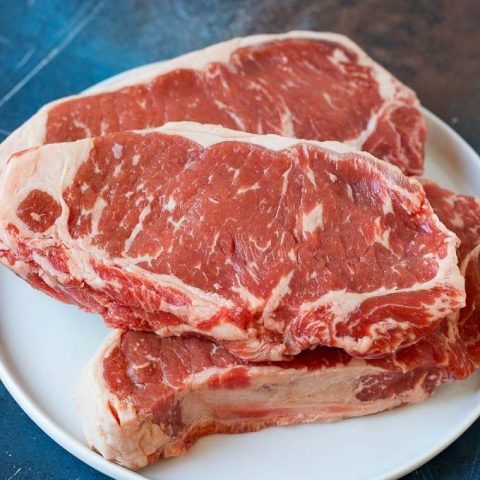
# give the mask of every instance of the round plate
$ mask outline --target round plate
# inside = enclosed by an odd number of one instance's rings
[[[67,450],[94,468],[117,479],[167,479],[196,480],[203,477],[214,479],[275,478],[279,480],[297,477],[318,478],[320,471],[322,479],[363,480],[382,480],[398,478],[432,458],[464,432],[480,415],[480,371],[462,382],[443,387],[433,398],[418,405],[405,407],[373,416],[346,420],[330,424],[316,424],[266,429],[260,432],[240,435],[217,435],[202,439],[183,457],[161,461],[137,474],[105,460],[85,446],[80,421],[71,398],[83,367],[107,335],[107,331],[99,317],[83,313],[73,306],[64,305],[31,288],[3,267],[0,272],[0,377],[11,394],[28,415],[50,436]],[[426,175],[446,187],[459,192],[480,194],[480,158],[450,127],[425,110],[428,132]]]

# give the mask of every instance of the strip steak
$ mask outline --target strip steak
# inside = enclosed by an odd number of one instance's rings
[[[438,331],[415,344],[383,360],[360,360],[351,358],[342,350],[326,347],[303,352],[291,361],[266,364],[249,364],[234,357],[224,348],[204,339],[190,338],[162,338],[154,334],[141,332],[114,332],[85,370],[77,392],[77,399],[88,445],[108,459],[134,469],[140,468],[161,458],[181,455],[200,437],[211,434],[257,431],[266,427],[312,422],[326,422],[374,413],[426,399],[442,384],[464,378],[475,369],[458,337],[454,323],[445,323]]]
[[[331,33],[291,32],[278,35],[258,35],[230,40],[171,60],[137,69],[86,94],[61,99],[47,105],[10,136],[0,148],[0,158],[5,160],[15,152],[43,144],[70,141],[120,131],[160,126],[170,121],[193,121],[261,134],[270,133],[299,138],[341,141],[396,165],[409,175],[422,174],[425,137],[425,126],[416,95],[370,58],[354,43],[344,36]]]
[[[173,335],[194,332],[218,340],[239,357],[251,360],[278,360],[317,345],[336,346],[357,357],[380,357],[406,346],[433,331],[446,316],[464,306],[464,282],[457,266],[456,236],[442,225],[433,213],[419,181],[403,176],[397,168],[335,142],[300,141],[271,135],[259,136],[191,123],[180,123],[140,132],[123,132],[71,143],[46,145],[19,154],[9,160],[0,188],[0,230],[4,245],[3,260],[20,275],[57,298],[103,314],[110,325]]]

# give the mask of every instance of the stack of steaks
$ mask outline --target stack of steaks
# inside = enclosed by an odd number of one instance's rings
[[[35,287],[57,299],[99,314],[115,329],[85,370],[76,395],[89,445],[110,460],[138,469],[163,457],[181,455],[197,438],[212,433],[253,431],[272,425],[334,420],[373,413],[428,398],[440,385],[467,377],[480,363],[480,332],[477,305],[480,301],[480,200],[447,191],[422,175],[425,128],[417,96],[346,38],[332,33],[293,32],[283,35],[262,35],[236,39],[135,71],[83,95],[71,97],[46,105],[0,145],[0,256],[4,264]]]

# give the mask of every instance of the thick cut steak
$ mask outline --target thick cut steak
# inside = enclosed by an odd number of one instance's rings
[[[300,141],[272,135],[260,136],[192,123],[178,123],[143,132],[125,132],[69,143],[48,145],[17,154],[9,160],[0,187],[0,231],[7,249],[3,250],[3,260],[28,281],[56,297],[104,315],[110,325],[173,335],[194,332],[220,341],[239,357],[252,360],[278,360],[319,344],[339,347],[357,357],[379,357],[404,347],[433,331],[442,319],[464,305],[464,282],[457,266],[456,236],[437,220],[418,181],[402,175],[397,168],[335,142]]]
[[[461,271],[466,281],[466,306],[459,311],[458,326],[463,342],[467,346],[471,359],[480,366],[480,199],[472,196],[457,194],[440,187],[431,180],[421,179],[427,196],[435,212],[448,228],[456,233],[461,241],[458,254]]]
[[[355,44],[344,36],[330,33],[292,32],[282,35],[259,35],[235,39],[165,62],[145,67],[86,94],[56,101],[46,106],[8,138],[0,149],[0,159],[5,159],[15,152],[47,143],[62,142],[103,135],[112,132],[160,126],[167,122],[186,120],[219,125],[238,130],[256,133],[271,133],[306,139],[343,141],[360,150],[365,150],[400,167],[407,174],[422,174],[425,128],[418,101],[414,93],[372,60]]]
[[[473,366],[456,334],[455,325],[444,323],[439,330],[391,356],[380,360],[354,360],[341,350],[325,347],[303,352],[291,361],[266,364],[248,364],[232,356],[227,350],[204,339],[171,337],[162,338],[153,334],[138,332],[114,333],[86,368],[77,392],[77,400],[83,420],[84,430],[88,445],[109,459],[133,469],[140,468],[161,458],[182,455],[197,438],[214,433],[236,433],[259,430],[266,427],[318,421],[323,422],[370,414],[423,400],[433,393],[439,385],[463,378],[473,371]]]

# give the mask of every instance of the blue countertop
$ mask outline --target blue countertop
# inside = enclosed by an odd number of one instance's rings
[[[1,0],[0,8],[0,141],[48,101],[78,92],[103,79],[134,66],[171,57],[235,36],[264,32],[278,32],[296,29],[332,30],[349,35],[402,80],[416,90],[423,104],[452,126],[479,152],[480,148],[480,30],[478,26],[480,7],[478,0],[464,0],[460,2],[403,0],[399,2],[386,2],[382,0],[302,1],[274,0],[136,1],[76,0]],[[60,447],[41,431],[23,412],[0,383],[0,479],[92,480],[106,478],[81,462]],[[459,440],[429,463],[406,477],[410,480],[474,480],[480,478],[480,421],[477,421]]]

